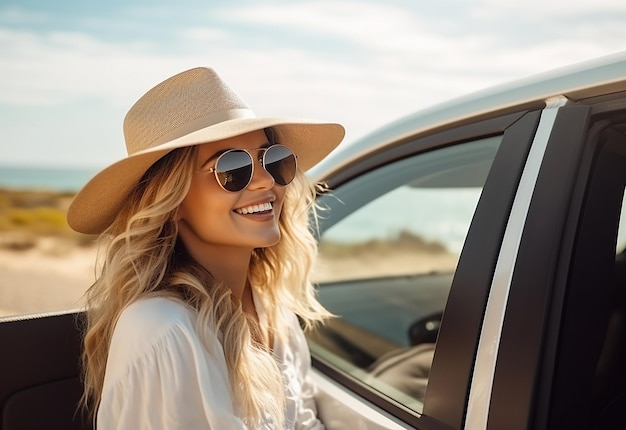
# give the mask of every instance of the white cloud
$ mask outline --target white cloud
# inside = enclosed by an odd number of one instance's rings
[[[223,31],[209,28],[193,27],[188,29],[184,29],[179,33],[182,40],[193,43],[219,42],[223,42],[229,35]]]
[[[262,25],[269,29],[278,27],[298,32],[306,31],[342,42],[350,43],[355,49],[364,48],[368,50],[383,51],[391,50],[391,54],[399,50],[414,49],[433,52],[449,46],[449,42],[435,33],[433,26],[417,12],[379,3],[340,1],[336,2],[326,1],[315,2],[266,3],[233,9],[223,10],[219,15],[224,19],[234,23]]]
[[[568,21],[572,16],[583,17],[595,14],[612,14],[617,12],[626,13],[626,4],[621,0],[552,0],[548,1],[544,0],[459,0],[471,7],[473,16],[478,16],[487,19],[500,19],[507,17],[548,20],[554,21],[563,25],[567,25]]]
[[[128,94],[138,83],[163,74],[156,66],[155,61],[160,66],[167,61],[167,57],[152,56],[147,48],[139,44],[126,44],[122,46],[104,42],[86,34],[56,32],[41,34],[0,29],[0,64],[2,68],[2,78],[0,82],[0,102],[22,105],[52,104],[93,97],[106,99],[114,103],[128,103]]]

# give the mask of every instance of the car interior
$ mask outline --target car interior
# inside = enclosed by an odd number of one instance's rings
[[[602,328],[602,343],[597,358],[592,388],[592,398],[590,408],[592,412],[592,421],[598,429],[626,428],[626,370],[626,248],[623,243],[615,243],[626,231],[624,219],[626,215],[626,197],[624,193],[626,185],[626,131],[625,118],[618,118],[610,120],[600,135],[601,151],[597,157],[594,181],[591,186],[596,184],[599,189],[596,193],[599,201],[604,202],[596,204],[599,218],[595,221],[599,223],[608,223],[612,241],[612,249],[616,249],[615,263],[609,278],[607,292],[607,311]]]
[[[596,412],[596,421],[598,429],[621,428],[626,427],[626,419],[623,414],[626,409],[626,292],[626,252],[622,251],[617,257],[615,267],[612,305],[609,316],[605,339],[596,370],[592,396],[593,402],[590,409]]]
[[[550,389],[548,428],[585,428],[603,430],[626,428],[626,416],[623,412],[626,407],[626,307],[626,255],[624,235],[626,231],[626,201],[624,195],[626,180],[626,137],[623,117],[597,121],[591,128],[587,153],[583,157],[581,169],[589,169],[581,216],[577,222],[574,248],[568,270],[567,288],[558,306],[563,306],[559,327],[555,369],[551,375],[544,378]]]

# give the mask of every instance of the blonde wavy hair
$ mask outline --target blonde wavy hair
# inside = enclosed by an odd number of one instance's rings
[[[250,427],[254,427],[269,415],[278,429],[282,427],[285,400],[282,375],[274,359],[258,341],[260,330],[255,320],[244,313],[238,300],[232,298],[230,290],[220,284],[203,268],[185,253],[176,251],[180,248],[176,218],[177,211],[188,191],[196,163],[197,146],[174,150],[156,163],[148,170],[113,223],[100,237],[99,277],[86,293],[87,317],[84,332],[83,372],[85,389],[82,403],[94,414],[101,397],[109,346],[118,317],[128,305],[145,296],[168,296],[182,301],[197,312],[196,332],[209,351],[213,350],[210,340],[213,333],[219,333],[228,369],[234,407]],[[248,272],[248,279],[258,292],[267,310],[270,328],[275,338],[284,339],[288,322],[281,309],[292,310],[308,328],[330,315],[317,300],[309,276],[317,251],[317,245],[309,224],[311,210],[314,206],[316,187],[302,172],[298,172],[295,179],[287,188],[279,224],[281,239],[275,246],[254,250]]]

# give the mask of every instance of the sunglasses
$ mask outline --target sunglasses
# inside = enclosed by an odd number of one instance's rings
[[[263,167],[272,177],[275,183],[282,186],[288,185],[295,177],[297,166],[297,157],[290,149],[282,145],[276,144],[266,148],[260,148],[248,150],[238,149],[230,149],[221,154],[217,159],[215,166],[201,171],[214,173],[217,181],[224,190],[230,192],[237,192],[241,191],[247,187],[251,181],[254,173],[254,160],[250,151],[258,151],[260,154],[259,161]]]

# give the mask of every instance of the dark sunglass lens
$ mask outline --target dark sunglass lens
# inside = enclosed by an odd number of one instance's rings
[[[267,149],[264,156],[264,167],[271,175],[276,183],[284,186],[290,183],[294,179],[296,172],[297,164],[295,154],[288,148],[281,145],[276,145]]]
[[[216,174],[220,183],[225,190],[233,192],[241,191],[247,186],[251,179],[253,166],[251,157],[247,152],[239,150],[234,150],[225,153],[220,157],[216,165]]]

